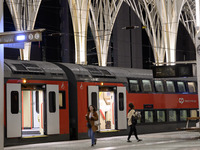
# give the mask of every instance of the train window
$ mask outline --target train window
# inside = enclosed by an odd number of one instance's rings
[[[39,115],[39,91],[36,91],[36,111]]]
[[[186,92],[185,86],[184,82],[178,81],[177,83],[179,92],[182,92],[180,93],[185,92]]]
[[[142,80],[142,83],[144,92],[152,92],[152,90],[151,81],[149,80]]]
[[[92,92],[91,94],[92,102],[91,102],[93,106],[95,106],[97,109],[97,93],[96,92]]]
[[[155,85],[156,92],[164,92],[163,82],[161,81],[154,81]]]
[[[137,123],[141,123],[141,121],[142,117],[138,119],[137,122]],[[142,116],[142,111],[138,111],[138,109],[137,112],[139,112]]]
[[[65,95],[65,91],[59,91],[59,108],[61,109],[65,109],[66,108]]]
[[[145,111],[145,123],[152,123],[153,121],[153,111]]]
[[[19,112],[19,95],[18,91],[12,91],[11,94],[11,113],[14,114],[18,114]]]
[[[180,121],[186,121],[187,115],[187,110],[180,110]]]
[[[169,110],[169,122],[173,122],[177,121],[177,117],[176,112],[175,110]]]
[[[129,80],[130,86],[130,91],[133,92],[140,92],[140,88],[139,85],[138,80]]]
[[[49,112],[51,113],[55,113],[56,111],[56,93],[54,92],[49,92]]]
[[[157,111],[157,121],[160,122],[165,122],[165,111]]]
[[[175,93],[175,89],[174,82],[172,81],[166,81],[167,89],[168,93],[169,92]]]
[[[197,117],[197,110],[190,110],[190,117]]]
[[[196,89],[195,82],[187,82],[189,91],[191,93],[195,93],[196,91]]]
[[[124,111],[124,94],[123,93],[119,93],[119,109],[120,111]]]

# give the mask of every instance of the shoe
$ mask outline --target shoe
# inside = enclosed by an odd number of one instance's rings
[[[94,140],[94,145],[96,145],[97,139]]]
[[[93,147],[95,145],[93,144],[90,146]]]
[[[133,141],[127,140],[127,142],[131,142]]]
[[[142,139],[137,139],[137,143],[138,142],[142,141]]]

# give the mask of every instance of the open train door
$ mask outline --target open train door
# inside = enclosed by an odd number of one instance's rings
[[[59,134],[60,132],[59,115],[59,89],[58,85],[51,85],[47,84],[46,87],[46,99],[45,103],[46,111],[45,128],[46,130],[45,134],[49,135],[52,134]]]
[[[100,116],[99,109],[100,108],[99,101],[99,87],[97,86],[88,86],[88,106],[92,105],[96,107],[98,116]],[[95,123],[98,124],[98,128],[99,130],[100,120],[99,118],[98,121]]]
[[[7,138],[20,137],[21,137],[22,123],[21,104],[21,84],[12,84],[8,83],[6,87],[6,96],[7,116]]]
[[[118,121],[117,125],[117,129],[127,129],[127,122],[126,107],[126,87],[117,87],[117,119]]]

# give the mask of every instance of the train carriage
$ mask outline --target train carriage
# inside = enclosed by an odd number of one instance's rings
[[[173,131],[178,127],[185,125],[186,117],[193,116],[197,116],[198,102],[196,79],[195,77],[187,78],[163,78],[157,79],[153,78],[151,70],[130,68],[108,67],[103,67],[82,65],[65,63],[56,63],[32,61],[5,60],[5,70],[4,68],[5,79],[5,145],[14,145],[28,143],[65,140],[77,140],[87,137],[87,129],[85,116],[88,106],[92,104],[97,108],[99,116],[98,127],[99,136],[103,136],[122,135],[127,134],[127,121],[126,117],[128,110],[128,104],[132,102],[135,106],[136,110],[141,112],[142,117],[138,122],[138,129],[139,133],[143,133],[167,131]]]
[[[69,124],[68,101],[68,81],[66,76],[62,69],[54,64],[46,62],[32,61],[23,61],[5,60],[4,70],[5,78],[5,145],[19,144],[25,142],[25,137],[30,137],[34,138],[35,142],[42,141],[41,137],[45,137],[44,141],[48,141],[49,137],[53,139],[50,135],[57,135],[53,140],[64,139],[69,139]]]

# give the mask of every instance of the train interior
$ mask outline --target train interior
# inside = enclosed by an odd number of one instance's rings
[[[44,134],[44,115],[43,111],[44,97],[44,89],[41,88],[43,87],[35,86],[25,86],[27,87],[22,87],[22,137],[27,137],[31,136],[31,137],[35,136],[39,136]]]
[[[115,130],[115,106],[114,108],[115,100],[115,96],[114,91],[110,90],[107,88],[108,89],[104,89],[100,91],[99,92],[99,103],[100,109],[99,107],[100,118],[99,116],[100,120],[100,129],[98,130],[102,131],[106,131]]]

